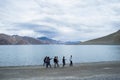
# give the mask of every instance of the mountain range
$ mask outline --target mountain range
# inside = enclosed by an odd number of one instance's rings
[[[120,30],[119,30],[116,32],[103,37],[91,40],[85,41],[86,42],[82,42],[79,44],[86,45],[98,45],[96,44],[101,45],[120,45]]]
[[[25,36],[14,35],[10,36],[12,35],[0,34],[0,45],[32,45],[47,44],[58,44],[73,45],[120,45],[120,30],[116,32],[100,38],[89,40],[84,42],[76,41],[66,41],[68,42],[63,41],[59,41],[46,37],[40,37],[36,38]]]
[[[42,44],[42,41],[39,40],[31,37],[25,37],[24,35],[24,37],[16,35],[12,35],[12,36],[4,34],[0,34],[0,45],[19,45],[32,44]]]
[[[41,37],[35,38],[26,36],[12,35],[12,36],[4,34],[0,34],[0,45],[34,45],[47,44],[64,44],[69,45],[73,44],[72,45],[77,43],[73,42],[75,43],[70,42],[72,43],[68,42],[59,41],[52,39],[51,39],[47,37]]]

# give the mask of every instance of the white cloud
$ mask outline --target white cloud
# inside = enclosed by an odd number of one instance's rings
[[[48,36],[47,34],[53,38],[63,40],[86,40],[103,36],[113,32],[119,29],[120,29],[120,5],[120,1],[118,0],[18,0],[0,0],[0,32],[3,33],[12,34],[16,34],[25,36]],[[19,24],[24,24],[22,23],[27,24],[29,25],[21,25]],[[17,31],[14,30],[18,29],[17,30]],[[49,33],[51,32],[52,34]]]

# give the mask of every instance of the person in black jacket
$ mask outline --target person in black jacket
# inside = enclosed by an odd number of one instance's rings
[[[46,64],[47,56],[46,56],[43,61],[44,62],[43,65],[44,67]]]
[[[55,56],[53,61],[54,63],[54,68],[59,67],[58,61],[59,63],[58,58],[59,57]]]
[[[50,60],[53,58],[47,57],[46,62],[46,68],[50,67],[51,68]]]
[[[63,62],[63,68],[66,64],[65,60],[66,60],[64,56],[63,55],[62,64]]]

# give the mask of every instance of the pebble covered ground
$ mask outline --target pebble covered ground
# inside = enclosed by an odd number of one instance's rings
[[[78,64],[74,64],[74,66],[72,67],[67,66],[63,68],[62,67],[56,68],[50,68],[46,69],[45,67],[37,66],[18,67],[0,67],[0,80],[120,80],[120,62],[100,62],[98,63],[86,63]]]

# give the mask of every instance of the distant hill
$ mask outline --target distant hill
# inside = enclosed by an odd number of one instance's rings
[[[21,37],[28,42],[30,44],[45,44],[43,42],[38,39],[30,37],[24,36],[25,37]]]
[[[38,39],[44,43],[45,44],[62,44],[62,42],[60,41],[55,40],[45,37],[38,37],[40,38],[36,38]]]
[[[67,41],[69,42],[65,42],[64,44],[69,45],[77,45],[81,43],[81,41]]]
[[[108,45],[120,45],[120,30],[116,32],[106,36],[99,38],[87,41],[80,43],[81,44],[90,45],[95,44]]]
[[[16,35],[12,35],[12,36],[4,34],[0,34],[0,45],[19,45],[32,44],[42,44],[42,42],[37,39],[30,37],[24,37]]]
[[[16,41],[10,36],[5,34],[0,34],[0,45],[4,45],[15,44],[12,42]]]

